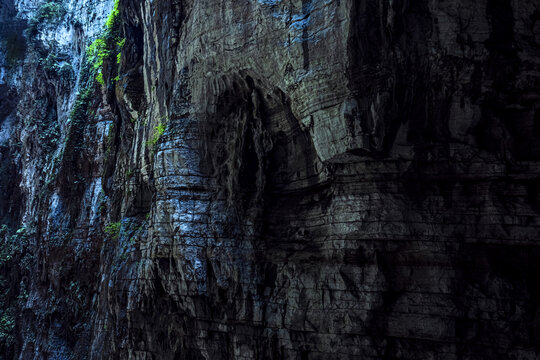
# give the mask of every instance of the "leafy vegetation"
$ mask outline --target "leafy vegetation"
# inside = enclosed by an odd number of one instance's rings
[[[107,29],[112,31],[114,28],[118,26],[119,8],[119,0],[115,0],[112,12],[110,13],[108,18],[106,24]]]
[[[163,134],[164,134],[166,127],[165,123],[160,122],[156,127],[154,130],[152,137],[146,142],[148,148],[152,150],[154,150]]]
[[[119,9],[119,0],[115,0],[113,9],[106,22],[103,34],[89,45],[86,51],[87,59],[96,73],[95,78],[97,82],[103,86],[105,85],[104,73],[104,64],[107,63],[111,64],[115,62],[119,65],[121,57],[121,51],[125,43],[125,38],[121,37],[120,32]],[[116,81],[120,78],[118,75],[112,79]],[[116,58],[112,59],[115,53]]]
[[[1,315],[0,318],[0,342],[1,342],[8,346],[12,346],[14,342],[15,317],[15,316],[13,307],[10,307],[4,310],[0,310]]]
[[[52,100],[48,98],[42,98],[35,101],[34,111],[25,120],[25,125],[31,127],[35,128],[36,137],[39,138],[41,148],[45,153],[50,154],[57,146],[60,133],[59,125],[57,119],[57,114],[56,107]]]
[[[52,77],[58,77],[69,81],[73,80],[74,74],[73,68],[71,64],[61,59],[67,58],[67,54],[58,55],[56,51],[52,50],[45,58],[40,58],[40,63],[47,74]]]
[[[121,222],[114,222],[105,226],[104,230],[107,235],[113,240],[117,240],[120,234],[121,226],[122,225]]]
[[[86,49],[87,58],[93,69],[97,72],[96,79],[102,86],[104,85],[103,74],[103,64],[106,58],[110,56],[110,51],[106,42],[104,38],[98,38]]]
[[[26,30],[26,35],[31,38],[34,38],[38,34],[40,25],[46,22],[56,24],[63,18],[67,11],[62,0],[51,0],[43,3],[37,11],[35,16],[29,20],[28,24],[28,28]]]
[[[116,43],[118,48],[121,49],[124,47],[126,40],[127,39],[123,38],[121,40]],[[119,65],[121,61],[121,52],[118,52],[117,57],[117,64]]]
[[[60,170],[58,176],[58,181],[63,182],[68,182],[74,186],[63,187],[69,196],[80,196],[80,192],[84,187],[85,181],[85,177],[78,171],[81,161],[83,161],[82,155],[86,145],[84,139],[85,130],[88,124],[89,116],[99,100],[95,95],[95,84],[94,73],[91,69],[89,63],[84,62],[80,72],[80,89],[70,114],[70,121],[65,143],[64,143]]]
[[[88,115],[91,103],[94,99],[94,83],[92,78],[87,69],[84,69],[80,72],[84,75],[80,77],[87,78],[86,86],[82,87],[77,98],[70,114],[71,126],[65,148],[70,151],[75,150],[75,152],[82,150],[84,131],[88,119]]]
[[[41,22],[46,21],[58,21],[66,14],[66,10],[62,1],[57,0],[55,1],[49,1],[42,4],[39,9],[36,16],[37,20]]]
[[[85,148],[84,133],[88,123],[88,119],[93,116],[99,98],[96,94],[96,83],[105,86],[107,78],[106,74],[112,65],[116,63],[115,54],[120,51],[119,44],[123,46],[124,42],[121,36],[121,30],[119,18],[119,1],[116,0],[112,11],[101,36],[96,39],[86,48],[85,57],[80,71],[79,92],[70,115],[70,125],[67,135],[62,162],[63,166],[59,175],[61,180],[69,181],[73,186],[69,191],[75,195],[83,186],[85,182],[84,176],[74,174],[73,171],[79,167],[82,152]],[[57,60],[53,58],[44,62],[52,70],[61,70],[55,66]],[[108,146],[113,144],[109,141]]]
[[[28,296],[26,289],[26,284],[21,280],[22,272],[26,271],[30,271],[33,263],[33,257],[28,250],[29,243],[25,228],[21,228],[12,234],[7,224],[0,227],[0,353],[6,356],[13,353],[15,345],[16,339],[15,333],[17,324],[17,309],[20,308]]]

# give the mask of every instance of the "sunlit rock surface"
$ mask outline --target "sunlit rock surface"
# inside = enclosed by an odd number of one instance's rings
[[[104,84],[88,80],[89,45],[106,33],[115,6],[112,0],[75,1],[0,0],[0,218],[5,226],[0,231],[0,354],[9,359],[537,359],[540,345],[540,240],[540,5],[534,0],[425,1],[333,0],[234,0],[119,0],[117,20],[121,39],[108,52],[100,69]]]

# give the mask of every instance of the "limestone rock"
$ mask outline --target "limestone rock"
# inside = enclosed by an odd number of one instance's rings
[[[11,28],[0,27],[0,190],[1,248],[0,269],[0,349],[8,359],[532,359],[539,358],[540,302],[538,230],[540,219],[540,4],[532,0],[426,1],[334,0],[158,0],[4,0],[0,19]]]

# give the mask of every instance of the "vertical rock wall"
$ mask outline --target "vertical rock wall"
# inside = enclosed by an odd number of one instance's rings
[[[89,75],[90,44],[111,29],[114,1],[7,1],[0,18],[13,18],[16,47],[2,42],[0,97],[2,191],[0,216],[3,220],[0,283],[5,295],[1,298],[0,343],[7,358],[34,359],[495,359],[537,359],[540,292],[538,256],[540,124],[540,7],[534,0],[457,2],[348,0],[239,1],[121,0],[117,3],[120,37],[106,49],[100,70],[104,85]]]

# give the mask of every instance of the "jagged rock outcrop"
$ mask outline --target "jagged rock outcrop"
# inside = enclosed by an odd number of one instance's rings
[[[118,0],[3,0],[0,12],[0,170],[0,218],[5,226],[0,231],[0,351],[6,359],[511,359],[535,359],[539,356],[540,302],[538,227],[540,220],[540,4],[532,0],[429,1],[327,0],[170,1]]]

